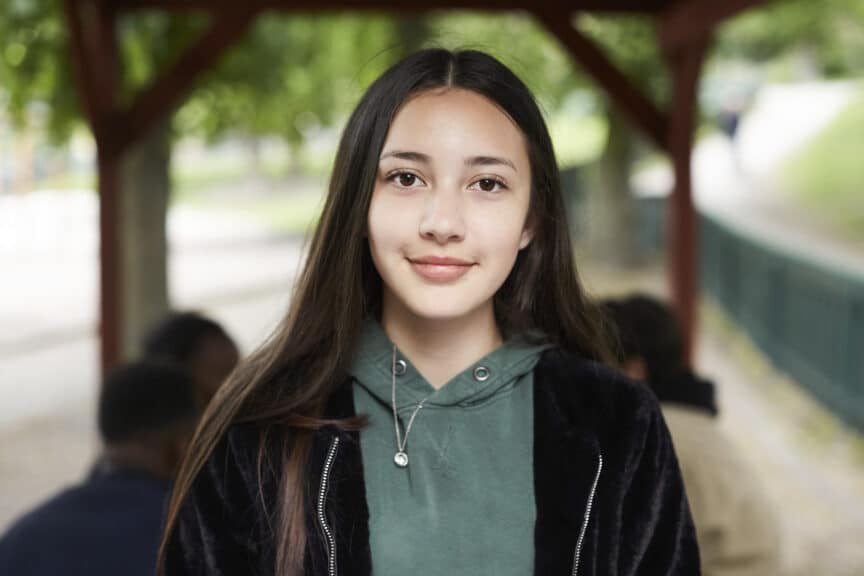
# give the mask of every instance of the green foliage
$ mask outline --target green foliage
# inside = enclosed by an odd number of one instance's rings
[[[552,36],[533,18],[521,13],[442,12],[432,16],[429,25],[430,38],[425,42],[425,46],[439,46],[450,49],[476,49],[491,53],[511,68],[532,90],[549,113],[559,108],[574,89],[587,86],[568,54]]]
[[[601,46],[612,61],[632,80],[657,102],[668,102],[670,94],[670,76],[659,49],[654,23],[649,18],[626,16],[605,16],[584,15],[578,19],[578,27]]]
[[[392,20],[382,17],[332,15],[322,16],[300,15],[296,16],[263,15],[250,32],[211,73],[182,109],[178,119],[183,132],[201,134],[212,139],[229,131],[253,136],[278,135],[298,145],[308,130],[329,125],[346,114],[369,82],[395,60]]]
[[[177,126],[182,134],[199,134],[214,139],[229,131],[252,136],[279,135],[296,144],[302,140],[303,132],[318,125],[328,125],[345,114],[367,83],[401,55],[392,50],[395,43],[392,19],[383,16],[305,15],[264,15],[215,68],[209,72],[181,109]],[[63,141],[82,117],[71,72],[67,31],[59,2],[55,0],[7,0],[0,8],[0,35],[5,43],[0,49],[0,91],[12,118],[19,126],[25,122],[34,102],[48,112],[48,123],[55,140]],[[123,65],[120,92],[121,102],[128,103],[136,92],[149,84],[177,55],[205,29],[208,20],[200,15],[137,12],[119,19],[118,40]]]
[[[452,48],[479,48],[494,53],[525,79],[550,114],[559,109],[575,89],[592,88],[559,44],[531,17],[521,13],[440,12],[425,18],[343,14],[265,15],[204,80],[181,109],[177,124],[181,133],[194,133],[214,139],[229,131],[253,136],[280,135],[296,145],[311,128],[336,122],[345,115],[369,82],[413,45],[441,45]],[[58,0],[5,0],[0,6],[0,91],[12,118],[21,124],[32,102],[44,104],[51,133],[57,141],[65,138],[81,116],[70,68],[67,32]],[[782,0],[748,13],[720,29],[715,55],[719,58],[771,59],[793,52],[808,52],[826,75],[848,74],[864,70],[864,3],[859,0]],[[119,20],[119,42],[123,63],[121,98],[126,102],[205,28],[206,18],[200,15],[136,12]],[[668,76],[657,48],[653,24],[645,18],[582,16],[576,24],[609,52],[611,59],[659,101],[668,100]]]
[[[864,183],[861,156],[861,151],[864,144],[864,88],[858,97],[831,122],[823,131],[790,156],[784,163],[780,172],[784,186],[796,193],[804,204],[817,214],[821,214],[831,225],[854,234],[864,241]]]
[[[50,135],[56,141],[62,141],[69,135],[79,114],[79,110],[68,60],[62,56],[67,52],[67,35],[62,17],[54,0],[6,0],[0,8],[0,36],[3,40],[0,49],[0,96],[5,98],[7,111],[14,124],[21,127],[26,121],[32,102],[40,102],[49,113],[47,123]]]
[[[118,27],[118,39],[122,62],[121,96],[127,102],[136,91],[148,85],[159,71],[163,69],[199,34],[205,29],[208,20],[200,14],[189,14],[182,12],[169,15],[161,12],[144,12],[119,18]]]
[[[575,90],[596,90],[592,81],[585,76],[566,50],[534,18],[521,13],[495,13],[448,12],[436,15],[431,20],[429,45],[439,45],[449,48],[472,48],[487,51],[495,55],[513,69],[539,97],[550,113],[558,110]],[[583,16],[575,23],[582,31],[601,45],[615,63],[640,86],[660,100],[668,93],[667,75],[657,47],[652,21],[637,17]]]
[[[859,0],[780,0],[747,12],[721,28],[716,42],[715,57],[729,59],[744,59],[761,62],[783,58],[795,53],[806,56],[815,64],[820,74],[827,76],[840,76],[859,75],[864,73],[864,3]]]

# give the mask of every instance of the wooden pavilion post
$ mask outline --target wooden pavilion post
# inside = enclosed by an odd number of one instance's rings
[[[693,359],[698,323],[699,233],[697,216],[692,196],[691,158],[697,112],[697,89],[702,65],[709,47],[713,32],[723,21],[759,4],[763,4],[767,0],[690,0],[672,4],[656,17],[659,43],[672,74],[673,89],[667,140],[667,147],[674,166],[675,182],[667,219],[667,250],[669,282],[675,307],[684,330],[687,357]]]
[[[698,264],[699,257],[697,219],[692,197],[691,158],[696,109],[696,90],[712,24],[706,22],[698,35],[678,32],[686,19],[677,11],[668,13],[658,20],[661,43],[666,49],[664,53],[673,77],[673,97],[668,111],[662,111],[606,57],[601,48],[572,25],[570,10],[563,8],[556,13],[545,10],[535,13],[538,18],[582,67],[607,93],[612,101],[661,149],[669,153],[674,165],[675,185],[669,205],[667,240],[667,270],[672,301],[680,320],[684,334],[687,357],[692,357],[697,326]],[[715,17],[725,17],[725,12]]]
[[[699,229],[692,191],[691,159],[698,106],[697,91],[702,62],[709,46],[709,36],[703,35],[664,54],[672,72],[673,86],[670,120],[667,142],[674,169],[675,183],[668,207],[667,226],[667,250],[669,282],[672,298],[684,333],[687,358],[692,359],[698,325]]]
[[[115,13],[97,0],[65,0],[64,9],[70,32],[70,44],[77,85],[96,141],[99,203],[100,243],[100,321],[101,365],[103,374],[120,360],[122,315],[122,289],[119,218],[120,211],[119,176],[120,151],[117,146],[121,125],[114,121],[117,116],[117,96],[119,85],[119,61],[115,28]]]
[[[70,34],[71,56],[78,93],[96,141],[99,203],[100,247],[100,315],[101,367],[104,374],[123,359],[124,290],[122,257],[120,167],[125,153],[149,128],[169,114],[186,96],[202,73],[211,67],[237,39],[243,35],[260,11],[255,4],[224,6],[210,11],[211,20],[209,28],[179,56],[177,61],[165,71],[127,107],[121,107],[118,101],[121,65],[116,36],[116,23],[118,4],[100,0],[64,0],[64,11]]]

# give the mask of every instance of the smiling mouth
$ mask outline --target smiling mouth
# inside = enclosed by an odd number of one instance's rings
[[[453,258],[435,257],[425,257],[416,259],[408,259],[413,270],[426,281],[437,283],[445,283],[454,281],[465,275],[474,265],[474,263]]]

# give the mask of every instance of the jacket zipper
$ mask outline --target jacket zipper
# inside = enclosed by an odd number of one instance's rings
[[[572,576],[578,576],[579,567],[581,555],[581,551],[587,530],[599,480],[603,465],[603,458],[602,453],[598,453],[598,464],[597,469],[587,502],[583,522],[574,553],[574,558],[572,572]]]
[[[329,488],[330,473],[334,462],[340,441],[340,437],[334,437],[331,442],[322,472],[317,504],[317,512],[318,520],[327,540],[327,558],[328,572],[329,576],[336,576],[337,572],[336,545],[335,536],[333,531],[327,523],[325,513],[326,499]]]

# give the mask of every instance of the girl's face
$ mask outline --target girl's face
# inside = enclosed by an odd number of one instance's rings
[[[509,275],[519,251],[528,245],[533,235],[527,227],[531,182],[530,166],[523,135],[514,122],[491,101],[476,93],[461,89],[448,89],[423,93],[406,102],[395,116],[383,147],[368,216],[368,240],[374,264],[383,279],[384,312],[399,312],[426,319],[455,319],[478,313],[492,313],[492,298]]]

